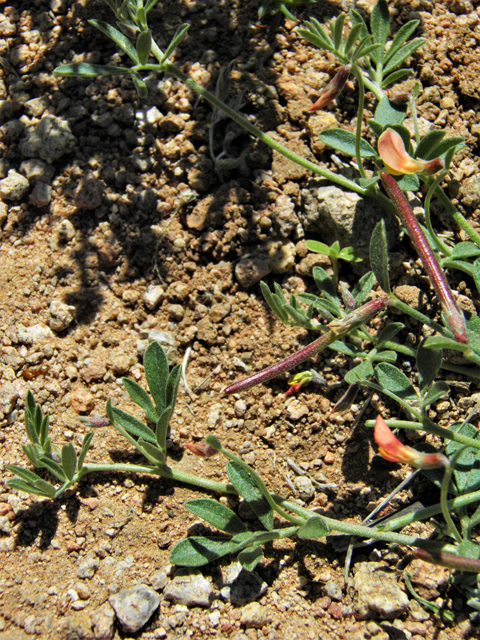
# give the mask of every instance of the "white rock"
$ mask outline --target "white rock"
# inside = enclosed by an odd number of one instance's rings
[[[164,290],[161,286],[157,285],[149,285],[145,291],[143,298],[145,304],[148,309],[153,310],[157,306],[164,294]]]

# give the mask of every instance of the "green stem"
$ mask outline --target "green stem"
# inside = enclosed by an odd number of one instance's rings
[[[363,118],[364,106],[364,99],[365,89],[363,75],[355,64],[351,67],[351,72],[357,80],[358,88],[359,92],[356,129],[355,142],[356,160],[359,172],[363,178],[367,178],[363,165],[361,153],[361,139]]]
[[[183,82],[190,88],[198,94],[207,100],[215,107],[220,110],[241,126],[255,137],[288,159],[310,171],[363,196],[367,192],[364,188],[352,181],[298,155],[281,144],[252,124],[244,117],[226,105],[213,94],[199,85],[187,75],[170,62],[165,62],[163,66],[165,72],[169,73]],[[146,70],[149,65],[137,65],[136,70]],[[158,65],[150,65],[159,71]]]
[[[264,483],[261,477],[247,464],[239,457],[223,447],[219,450],[223,455],[243,468],[246,472],[252,476],[266,499],[273,510],[277,512],[280,516],[293,523],[301,526],[305,522],[303,518],[301,519],[296,518],[282,508],[274,499]]]
[[[421,420],[422,416],[420,412],[415,409],[406,401],[388,389],[381,386],[369,380],[363,380],[359,382],[363,386],[365,386],[385,395],[396,401],[398,403],[407,411],[413,415],[419,420]]]
[[[416,521],[425,520],[438,514],[442,513],[442,505],[439,503],[430,507],[416,510],[390,520],[382,526],[382,530],[385,531],[400,529],[411,524]],[[451,499],[446,501],[446,508],[450,511],[454,511],[458,509],[469,505],[480,500],[480,489],[478,491]]]
[[[457,209],[446,195],[441,187],[436,187],[435,194],[455,222],[470,238],[479,248],[480,246],[480,236]]]
[[[385,421],[389,427],[393,429],[397,428],[401,428],[427,432],[458,443],[472,447],[477,450],[480,450],[480,440],[472,438],[456,432],[440,427],[427,418],[424,418],[425,423],[416,422],[393,419],[389,419]],[[372,420],[367,420],[364,424],[368,427],[373,427],[376,421]]]
[[[450,465],[449,464],[445,469],[441,487],[440,502],[442,513],[447,525],[449,533],[456,539],[459,544],[463,543],[462,537],[458,531],[454,523],[447,505],[447,500],[448,490],[451,480],[455,464],[459,457],[464,452],[464,446],[455,453]]]
[[[425,197],[424,204],[425,223],[432,239],[435,243],[438,250],[442,252],[446,256],[450,256],[452,253],[452,249],[445,244],[440,238],[438,238],[432,227],[430,212],[430,204],[433,194],[444,178],[447,172],[448,171],[443,171],[433,182],[429,183],[429,188]]]
[[[85,464],[83,468],[86,473],[101,471],[114,472],[141,473],[158,476],[180,482],[190,484],[209,491],[214,491],[219,493],[236,494],[235,488],[230,484],[218,482],[177,470],[167,466],[161,467],[146,466],[118,463],[94,463],[90,464]]]
[[[397,298],[394,294],[390,294],[389,299],[389,305],[405,313],[416,320],[430,327],[443,335],[453,339],[453,335],[442,326],[428,317]]]

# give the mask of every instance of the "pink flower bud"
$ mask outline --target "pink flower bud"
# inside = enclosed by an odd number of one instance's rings
[[[341,93],[350,74],[350,68],[346,66],[342,66],[325,88],[316,102],[309,107],[308,112],[316,111],[325,107]]]
[[[402,105],[408,103],[412,96],[410,92],[396,92],[391,89],[387,89],[386,91],[389,101],[395,104]]]
[[[401,443],[392,432],[381,416],[377,416],[374,429],[374,438],[381,456],[388,461],[402,463],[407,463],[416,468],[423,469],[435,468],[445,466],[449,466],[448,458],[442,454],[430,454],[422,453],[411,447]]]
[[[444,167],[444,163],[442,159],[438,158],[428,161],[412,158],[406,151],[403,140],[399,133],[392,129],[388,128],[381,135],[378,140],[378,151],[387,171],[392,175],[397,175],[419,173],[425,173],[430,175],[440,170]]]
[[[186,448],[194,454],[200,457],[211,457],[220,452],[213,447],[207,444],[185,444],[185,448]]]

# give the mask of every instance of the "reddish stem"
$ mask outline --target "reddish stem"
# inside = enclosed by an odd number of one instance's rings
[[[392,201],[405,228],[421,259],[442,306],[448,325],[458,342],[468,344],[468,341],[464,317],[457,307],[451,290],[444,273],[439,264],[404,194],[393,177],[385,172],[381,172],[381,179],[386,192]]]
[[[297,352],[263,370],[231,384],[224,391],[227,395],[245,390],[257,384],[265,382],[303,362],[325,348],[350,331],[367,322],[377,314],[385,309],[388,303],[384,298],[378,298],[367,303],[350,313],[344,319],[332,321],[328,326],[328,331],[316,340]]]

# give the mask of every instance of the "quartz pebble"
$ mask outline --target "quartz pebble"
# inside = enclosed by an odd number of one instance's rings
[[[171,582],[165,586],[163,593],[165,598],[178,604],[182,604],[186,606],[209,606],[213,595],[213,588],[210,582],[204,578],[198,570],[193,569],[179,569]]]
[[[50,328],[55,331],[60,332],[66,329],[71,325],[75,318],[76,310],[74,306],[69,305],[57,300],[53,300],[50,305],[49,310],[50,317],[49,322]]]
[[[270,618],[267,609],[263,606],[256,602],[252,602],[243,607],[240,617],[240,623],[246,626],[246,628],[256,628],[260,629],[270,622]]]
[[[295,488],[298,493],[298,497],[302,500],[307,501],[313,497],[315,493],[315,489],[312,482],[308,477],[304,475],[300,475],[295,478],[294,483]]]
[[[222,581],[221,594],[223,598],[236,605],[244,605],[255,600],[267,590],[268,586],[255,571],[248,571],[241,566],[239,562],[235,562],[230,565],[222,569]]]
[[[109,598],[109,603],[113,608],[123,630],[128,633],[135,633],[146,624],[154,612],[159,607],[160,601],[160,597],[155,590],[144,585],[139,585],[134,587],[122,590]]]
[[[38,182],[35,186],[30,196],[30,200],[33,205],[38,208],[45,207],[50,203],[51,199],[51,192],[52,190],[50,186],[42,182]]]
[[[20,146],[20,150],[23,156],[27,158],[32,157],[39,157],[49,163],[58,159],[71,150],[78,140],[71,132],[68,122],[51,115],[47,115],[42,118]]]
[[[158,285],[149,285],[145,291],[143,298],[146,307],[151,310],[155,309],[164,295],[164,288]]]
[[[7,201],[17,202],[22,199],[28,190],[29,186],[29,181],[23,176],[12,169],[9,170],[6,178],[0,180],[0,197]]]
[[[115,612],[108,602],[106,602],[91,615],[91,621],[94,633],[95,640],[109,640],[113,637],[114,631]]]

